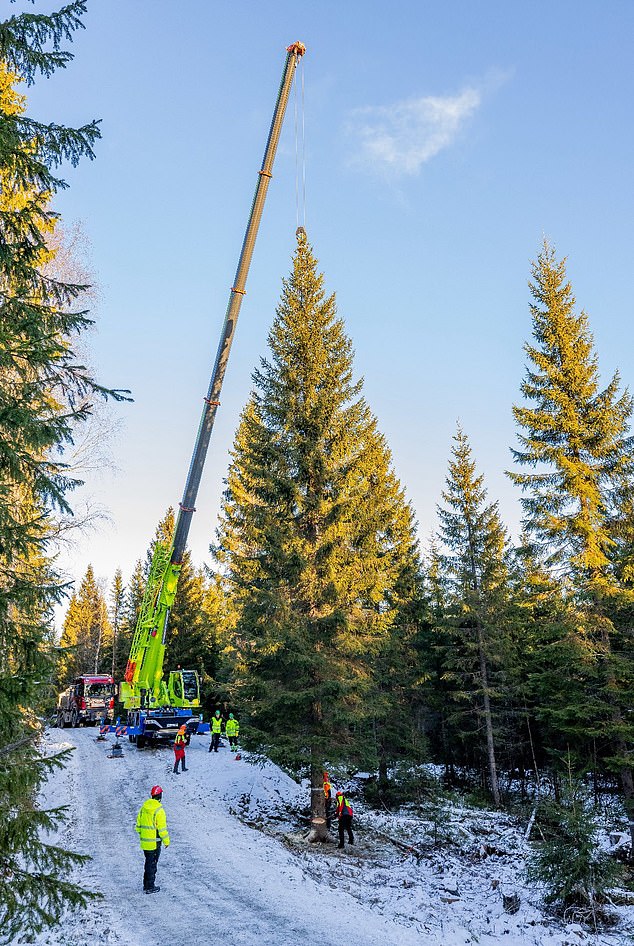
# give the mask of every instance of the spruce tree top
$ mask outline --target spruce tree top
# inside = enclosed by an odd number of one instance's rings
[[[566,279],[565,260],[557,261],[554,250],[546,241],[532,269],[531,306],[534,342],[524,345],[529,361],[521,390],[528,403],[512,408],[519,428],[520,449],[512,451],[515,460],[531,472],[509,472],[511,479],[523,488],[524,525],[552,565],[569,566],[574,574],[597,574],[606,569],[611,542],[608,525],[618,491],[630,480],[634,471],[634,441],[628,429],[634,403],[627,390],[621,394],[618,371],[601,391],[597,356],[585,313],[576,314],[571,285]]]

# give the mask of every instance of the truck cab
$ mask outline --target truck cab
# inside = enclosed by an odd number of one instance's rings
[[[57,708],[57,723],[60,728],[67,726],[94,725],[102,719],[111,719],[113,714],[115,693],[115,683],[112,676],[95,674],[91,675],[85,674],[76,678],[66,690],[59,694]]]

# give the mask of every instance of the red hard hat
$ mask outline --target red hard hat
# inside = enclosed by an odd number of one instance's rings
[[[162,791],[163,791],[160,785],[157,785],[153,786],[150,793],[151,797],[155,797],[161,795],[162,795]]]

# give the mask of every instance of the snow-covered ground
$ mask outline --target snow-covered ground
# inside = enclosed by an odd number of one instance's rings
[[[95,729],[49,730],[45,739],[46,752],[76,746],[67,769],[52,775],[43,792],[43,805],[68,804],[69,818],[59,837],[63,844],[93,856],[78,878],[86,887],[103,892],[104,899],[84,912],[69,916],[61,928],[38,936],[36,946],[195,946],[199,943],[227,946],[455,946],[470,943],[515,946],[623,946],[634,935],[634,907],[618,907],[619,925],[608,933],[591,934],[574,924],[557,925],[541,911],[538,891],[527,888],[522,876],[524,847],[521,828],[508,816],[447,806],[440,817],[421,818],[420,813],[379,814],[365,810],[355,799],[356,846],[339,851],[335,844],[307,845],[298,829],[297,811],[305,805],[308,792],[272,765],[256,766],[244,754],[239,762],[226,747],[216,754],[207,753],[208,741],[195,736],[187,753],[188,772],[172,775],[173,755],[169,749],[140,751],[123,741],[123,759],[107,759],[112,743],[97,742]],[[134,826],[138,809],[154,783],[161,784],[172,845],[161,853],[157,878],[161,893],[147,897],[142,892],[143,859]],[[519,893],[521,906],[513,916],[503,911],[502,893]],[[406,852],[389,838],[412,845],[416,852]],[[459,843],[440,844],[448,836]]]

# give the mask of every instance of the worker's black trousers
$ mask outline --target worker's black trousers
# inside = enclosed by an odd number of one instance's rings
[[[220,742],[220,733],[212,733],[210,746],[209,751],[218,751],[219,742]]]
[[[158,839],[156,850],[144,850],[145,862],[143,882],[143,886],[144,890],[154,889],[158,862],[161,849],[161,841]]]
[[[348,840],[350,844],[354,844],[354,839],[351,826],[352,824],[352,816],[348,814],[342,814],[339,819],[338,828],[339,840],[339,844],[342,848],[344,845],[344,835],[347,830]]]

